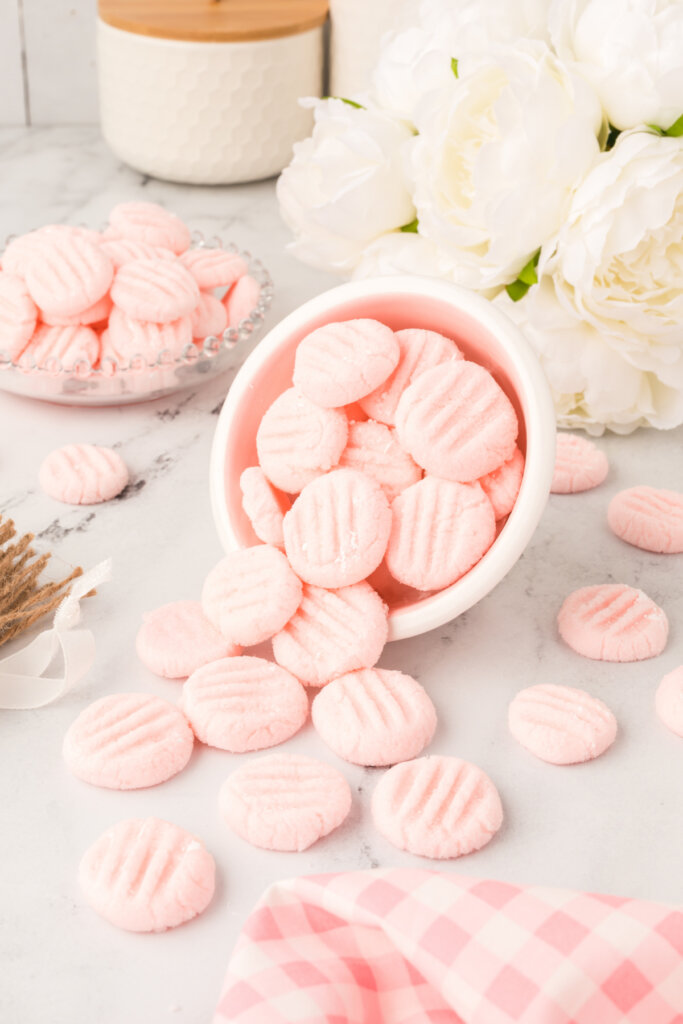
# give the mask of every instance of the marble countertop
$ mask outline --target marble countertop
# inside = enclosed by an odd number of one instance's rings
[[[74,717],[93,699],[118,690],[147,690],[175,701],[180,685],[151,676],[136,659],[133,642],[143,611],[174,599],[198,597],[203,577],[221,553],[208,502],[208,459],[215,423],[234,370],[200,389],[139,406],[81,410],[47,405],[0,393],[0,509],[63,561],[88,567],[112,555],[115,576],[86,607],[85,622],[96,633],[97,662],[84,681],[58,703],[36,712],[0,712],[0,959],[0,1018],[4,1024],[149,1024],[210,1022],[229,955],[245,916],[268,883],[291,875],[419,863],[382,840],[372,828],[368,800],[378,774],[338,762],[308,727],[287,746],[337,763],[355,791],[354,809],[344,827],[305,853],[284,855],[251,849],[217,819],[217,790],[239,758],[198,746],[187,770],[158,788],[126,793],[97,790],[70,777],[60,758],[61,737]],[[676,901],[681,901],[683,742],[663,728],[653,713],[654,690],[661,676],[683,662],[682,559],[639,552],[612,537],[605,522],[606,503],[614,492],[633,483],[681,487],[683,433],[640,432],[629,438],[609,436],[600,441],[612,464],[603,487],[581,496],[553,496],[531,545],[507,578],[479,605],[445,628],[388,646],[380,664],[414,674],[427,688],[439,710],[439,727],[430,751],[455,754],[480,764],[499,786],[506,812],[504,828],[486,849],[461,861],[430,865],[441,871]],[[276,293],[269,324],[336,281],[291,259],[270,182],[231,188],[189,188],[148,180],[116,163],[93,128],[0,129],[0,231],[5,235],[52,221],[99,224],[118,200],[142,198],[164,202],[199,230],[220,235],[261,257],[275,280]],[[218,863],[218,887],[214,903],[200,919],[163,935],[133,935],[115,930],[84,905],[75,876],[82,851],[107,827],[120,818],[153,814],[176,822],[202,836]],[[583,660],[558,642],[554,617],[564,597],[577,586],[606,581],[635,583],[663,606],[670,618],[671,636],[666,652],[652,662],[614,666]],[[620,734],[612,750],[593,763],[566,769],[542,764],[517,746],[506,731],[506,704],[522,686],[548,681],[584,687],[609,703],[619,720]],[[53,448],[72,441],[115,445],[131,469],[133,485],[124,499],[89,508],[61,506],[41,493],[36,479],[40,461]],[[234,350],[235,369],[249,349]]]

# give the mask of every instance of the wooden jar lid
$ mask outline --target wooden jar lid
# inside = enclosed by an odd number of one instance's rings
[[[104,22],[118,29],[136,34],[169,39],[205,42],[243,42],[289,36],[307,31],[322,25],[327,17],[329,0],[98,0],[99,17]]]

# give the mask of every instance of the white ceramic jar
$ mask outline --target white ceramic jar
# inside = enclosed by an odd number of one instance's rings
[[[99,0],[98,55],[101,119],[103,136],[117,156],[143,173],[173,181],[203,184],[226,184],[260,179],[279,173],[291,158],[293,143],[311,134],[312,114],[298,105],[299,97],[321,94],[323,58],[322,25],[327,15],[327,0],[250,0],[249,4],[227,0],[147,3],[142,0]]]

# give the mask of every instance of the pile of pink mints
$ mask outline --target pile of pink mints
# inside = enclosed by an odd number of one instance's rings
[[[293,385],[265,413],[255,439],[260,465],[248,468],[241,478],[244,509],[262,543],[229,554],[208,574],[200,601],[172,602],[147,615],[135,644],[142,662],[161,677],[185,679],[178,706],[145,693],[114,694],[97,701],[80,714],[65,737],[64,756],[72,773],[91,784],[126,790],[159,784],[184,768],[196,740],[231,753],[248,753],[281,744],[300,730],[310,716],[306,688],[317,688],[310,710],[315,731],[334,754],[352,764],[388,768],[373,790],[371,815],[379,832],[399,849],[430,858],[453,858],[481,848],[496,834],[504,817],[498,789],[481,768],[454,756],[422,756],[436,729],[436,709],[423,687],[406,673],[375,668],[388,633],[388,608],[371,581],[390,579],[424,593],[452,584],[483,556],[514,504],[523,471],[514,410],[490,373],[464,358],[451,340],[416,328],[395,333],[373,320],[326,324],[302,340],[296,354]],[[80,880],[89,904],[114,924],[136,931],[162,930],[194,917],[209,904],[214,890],[214,860],[199,840],[174,824],[152,818],[121,821],[99,837],[81,861]],[[338,769],[310,757],[277,753],[248,760],[229,775],[219,794],[220,815],[237,834],[257,847],[282,851],[303,850],[341,824],[351,810],[351,789]],[[631,661],[654,656],[664,650],[669,630],[665,613],[643,592],[620,583],[582,588],[568,597],[558,615],[559,635],[578,653],[597,660]],[[549,683],[522,689],[509,706],[509,728],[520,745],[556,766],[585,762],[607,751],[618,731],[615,716],[603,702],[583,690]],[[614,532],[632,545],[666,554],[683,551],[683,494],[637,486],[614,496],[607,517]],[[553,491],[571,494],[600,485],[608,471],[607,459],[591,441],[565,434],[559,437]],[[53,494],[78,491],[80,464],[103,478],[91,494],[112,494],[103,477],[122,482],[100,452],[70,451],[43,473]],[[683,667],[663,678],[657,694],[657,713],[670,728],[683,736]],[[241,650],[271,640],[274,660],[243,654]]]
[[[191,247],[190,230],[178,217],[153,203],[126,201],[112,208],[108,225],[102,232],[75,226],[49,225],[11,239],[2,254],[0,276],[0,354],[24,370],[62,370],[83,375],[99,368],[108,373],[134,365],[142,367],[179,359],[211,336],[220,338],[227,327],[235,327],[256,308],[260,287],[240,255],[219,248]]]

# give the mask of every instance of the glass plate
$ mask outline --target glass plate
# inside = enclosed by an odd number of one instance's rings
[[[0,353],[0,389],[35,399],[64,404],[89,406],[127,404],[155,399],[189,387],[201,385],[224,371],[229,363],[231,350],[240,342],[259,335],[273,296],[273,281],[261,261],[232,244],[224,247],[217,235],[206,241],[199,232],[193,232],[192,248],[214,247],[240,254],[248,266],[248,272],[259,282],[260,290],[257,306],[236,326],[227,328],[220,337],[208,336],[202,344],[189,344],[179,358],[162,351],[153,365],[140,356],[133,357],[127,367],[107,358],[106,365],[93,369],[86,360],[66,370],[57,359],[41,368],[28,368],[13,362]]]

